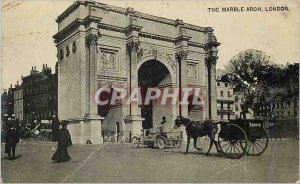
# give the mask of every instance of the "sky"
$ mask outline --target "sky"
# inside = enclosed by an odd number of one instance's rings
[[[157,16],[173,19],[180,19],[187,23],[205,27],[209,26],[213,28],[217,39],[221,44],[218,48],[219,52],[218,55],[217,68],[223,68],[231,58],[240,52],[249,49],[255,49],[264,51],[270,58],[273,63],[280,64],[299,62],[299,9],[300,4],[298,0],[287,0],[243,1],[239,0],[231,1],[169,0],[131,1],[101,0],[100,2],[125,8],[131,7],[138,11]],[[60,14],[74,2],[72,1],[6,1],[2,1],[1,40],[1,58],[2,66],[1,71],[2,89],[7,89],[11,84],[15,85],[17,81],[21,81],[21,76],[28,76],[32,66],[36,66],[37,70],[41,70],[43,64],[47,64],[54,70],[57,51],[52,36],[57,33],[58,27],[55,21]],[[289,11],[282,12],[209,12],[207,8],[238,7],[251,7],[261,7],[288,6]]]

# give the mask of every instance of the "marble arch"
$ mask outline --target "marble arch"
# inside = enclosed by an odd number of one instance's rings
[[[205,97],[203,111],[194,114],[194,119],[216,119],[217,115],[215,78],[217,55],[217,48],[220,44],[215,38],[212,27],[202,27],[186,23],[179,19],[175,20],[150,15],[135,11],[132,7],[127,9],[91,1],[76,1],[57,18],[58,32],[53,36],[57,48],[58,64],[58,119],[69,122],[68,128],[71,134],[74,143],[83,144],[90,142],[95,145],[103,143],[102,131],[130,131],[131,135],[140,134],[143,119],[140,107],[134,103],[127,105],[122,104],[109,108],[103,117],[98,114],[102,109],[94,102],[94,96],[99,85],[126,86],[129,90],[138,87],[138,70],[141,65],[149,60],[157,60],[167,67],[172,77],[172,85],[179,87],[198,87],[202,89]],[[175,115],[189,116],[188,107],[176,105],[173,111]]]

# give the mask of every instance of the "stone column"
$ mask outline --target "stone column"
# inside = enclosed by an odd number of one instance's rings
[[[188,51],[181,51],[176,53],[176,57],[178,62],[179,68],[179,74],[178,72],[179,78],[179,103],[181,103],[183,95],[183,88],[187,87],[186,74],[187,59]],[[184,117],[188,117],[188,105],[185,105],[179,104],[179,115],[180,115]],[[183,141],[184,142],[188,141],[187,140],[187,136],[186,131],[184,126],[180,127],[180,131],[182,131]]]
[[[206,56],[206,62],[208,74],[208,82],[207,80],[208,88],[208,115],[209,119],[213,120],[217,120],[217,105],[216,76],[216,62],[218,58],[217,54],[218,52],[217,48],[220,44],[216,39],[213,33],[213,29],[210,27],[205,28],[205,29],[207,36],[207,42],[205,46]]]
[[[126,48],[127,56],[129,67],[128,84],[129,91],[129,95],[131,95],[133,91],[133,90],[138,88],[138,72],[137,67],[138,59],[137,52],[139,48],[139,32],[142,28],[142,27],[138,25],[138,18],[133,8],[127,8],[125,13],[127,17],[128,22],[128,26],[125,29],[126,41],[127,39]],[[124,118],[124,121],[126,125],[126,129],[130,129],[131,131],[132,136],[130,137],[136,136],[140,136],[142,132],[142,121],[144,120],[141,116],[141,111],[139,107],[137,102],[131,102],[129,108],[129,115]]]
[[[133,91],[133,90],[138,88],[138,79],[137,62],[138,62],[137,51],[139,46],[138,42],[130,41],[132,42],[128,42],[126,46],[129,57],[130,63],[130,95]],[[133,116],[140,116],[141,114],[140,109],[139,111],[138,103],[136,102],[131,102],[130,105],[130,115]]]
[[[102,144],[103,142],[102,134],[101,125],[103,118],[98,115],[98,106],[94,100],[94,98],[97,88],[97,72],[96,74],[97,66],[97,47],[98,35],[95,35],[91,34],[87,36],[86,35],[87,56],[86,85],[86,96],[87,96],[85,100],[86,106],[85,113],[84,122],[89,124],[88,128],[89,126],[90,131],[88,131],[87,136],[92,144]]]
[[[179,86],[180,90],[179,95],[179,100],[180,102],[182,101],[183,93],[183,88],[187,87],[186,71],[187,63],[187,59],[188,51],[181,51],[176,53],[176,57],[179,65]],[[179,109],[180,109],[179,112],[181,116],[188,117],[188,105],[182,105],[180,104]]]
[[[133,90],[139,89],[138,88],[138,76],[137,63],[138,61],[137,52],[139,45],[138,41],[132,41],[132,40],[127,42],[126,49],[128,55],[129,63],[129,90],[129,95],[132,95]],[[130,102],[130,104],[129,109],[130,107],[129,116],[125,117],[124,120],[128,127],[129,126],[131,130],[132,136],[138,136],[141,134],[142,126],[142,121],[144,120],[141,116],[141,111],[139,107],[137,102],[133,101],[135,102]]]
[[[207,64],[208,78],[208,83],[207,81],[208,87],[208,118],[212,120],[217,120],[217,99],[216,80],[216,58],[212,58],[210,57],[206,60]]]
[[[89,42],[89,60],[90,58],[89,67],[89,84],[90,88],[89,90],[90,94],[89,105],[90,115],[97,115],[98,113],[97,105],[94,99],[94,96],[96,92],[97,88],[97,72],[96,74],[97,66],[97,46],[98,36],[96,35],[89,35],[87,38]]]
[[[211,113],[212,117],[213,120],[217,120],[217,98],[216,81],[216,60],[214,60],[211,66],[211,85],[212,83],[211,90],[211,105],[212,109]]]

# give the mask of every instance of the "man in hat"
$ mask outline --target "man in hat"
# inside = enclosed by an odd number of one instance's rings
[[[5,136],[5,151],[8,155],[8,159],[11,160],[15,159],[15,152],[16,146],[19,141],[19,137],[18,132],[16,128],[13,124],[9,124],[8,127],[8,129]]]

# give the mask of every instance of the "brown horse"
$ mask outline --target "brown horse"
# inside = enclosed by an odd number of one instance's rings
[[[209,120],[201,122],[202,121],[192,121],[188,118],[185,118],[181,116],[178,116],[176,117],[174,127],[175,129],[183,125],[184,126],[186,127],[187,139],[187,146],[185,154],[189,153],[188,152],[190,141],[191,138],[195,139],[194,140],[194,147],[198,150],[200,150],[200,148],[197,148],[196,145],[198,137],[208,136],[210,139],[210,146],[206,154],[206,156],[208,155],[210,151],[213,144],[215,144],[217,151],[220,152],[217,142],[214,138],[218,130],[217,123],[213,123],[215,122]]]

